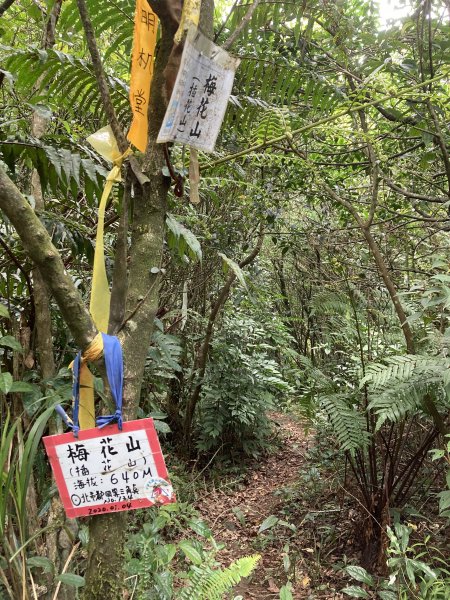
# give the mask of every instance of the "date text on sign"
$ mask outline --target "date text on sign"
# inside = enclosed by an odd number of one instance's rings
[[[152,419],[148,418],[124,423],[121,432],[115,424],[100,429],[94,428],[80,431],[77,439],[70,433],[45,437],[44,442],[62,501],[68,517],[87,516],[149,507],[154,505],[176,502]]]
[[[225,114],[239,60],[234,58],[206,37],[192,26],[188,32],[176,81],[157,140],[158,144],[171,141],[178,142],[206,152],[212,152]]]

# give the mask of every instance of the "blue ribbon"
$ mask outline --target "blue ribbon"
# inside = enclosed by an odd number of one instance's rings
[[[106,369],[107,377],[111,393],[116,405],[116,409],[115,413],[111,415],[99,416],[96,420],[96,424],[98,428],[102,428],[117,421],[119,430],[122,430],[123,421],[122,412],[123,384],[123,358],[121,345],[117,337],[102,333],[103,345],[103,353]],[[56,409],[63,419],[66,424],[73,430],[74,437],[78,437],[79,427],[79,403],[81,352],[79,352],[76,357],[73,364],[73,380],[72,393],[74,401],[73,404],[73,421],[71,422],[64,410],[59,405]]]
[[[58,413],[63,421],[66,425],[68,427],[72,429],[73,427],[73,422],[67,414],[62,406],[58,404],[55,407],[56,412]]]
[[[102,334],[104,347],[103,351],[106,367],[107,376],[111,393],[116,405],[116,412],[112,415],[98,417],[96,421],[98,427],[101,428],[112,423],[117,422],[119,430],[122,430],[122,406],[123,384],[123,361],[122,350],[118,337]]]

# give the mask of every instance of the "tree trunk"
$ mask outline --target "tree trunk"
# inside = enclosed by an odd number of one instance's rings
[[[124,418],[128,420],[135,418],[139,403],[145,363],[158,307],[160,274],[151,274],[152,267],[159,267],[162,262],[167,194],[169,187],[168,179],[161,174],[165,161],[162,145],[156,145],[156,139],[166,110],[166,102],[163,95],[164,85],[164,71],[173,46],[173,36],[176,30],[176,23],[165,15],[165,7],[149,2],[161,20],[162,30],[159,50],[156,58],[149,109],[149,139],[143,166],[143,170],[149,181],[143,185],[134,181],[134,211],[132,217],[129,273],[124,322],[118,335],[122,345],[124,358]],[[85,600],[118,600],[123,598],[124,585],[123,570],[127,517],[126,512],[109,515],[101,515],[90,520],[90,537],[88,567],[86,574]],[[204,0],[202,6],[202,21],[210,23],[208,30],[212,29],[213,0]]]

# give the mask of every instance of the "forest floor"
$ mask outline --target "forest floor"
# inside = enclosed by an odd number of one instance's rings
[[[345,597],[338,591],[347,584],[335,565],[339,563],[338,556],[332,556],[338,547],[342,557],[342,544],[337,529],[341,529],[343,517],[334,485],[336,472],[325,476],[312,466],[310,452],[314,453],[314,433],[306,434],[304,424],[290,415],[276,413],[271,416],[278,427],[279,437],[277,449],[268,456],[250,464],[244,476],[235,487],[220,486],[203,497],[196,507],[212,530],[214,538],[225,545],[219,556],[224,565],[242,556],[258,553],[262,556],[257,567],[251,576],[235,589],[234,594],[242,596],[244,600],[271,600],[279,598],[279,590],[289,580],[292,584],[292,594],[295,599],[336,599]]]

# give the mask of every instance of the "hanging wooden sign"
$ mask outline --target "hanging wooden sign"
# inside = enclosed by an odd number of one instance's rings
[[[171,98],[156,142],[161,143],[175,141],[208,152],[213,151],[224,116],[239,61],[215,44],[194,27],[190,27],[188,32],[176,81]]]
[[[43,441],[47,452],[65,510],[68,517],[88,516],[148,507],[158,504],[167,504],[176,501],[152,419],[148,418],[124,423],[120,432],[116,424],[79,431],[76,439],[72,433],[45,437]]]

